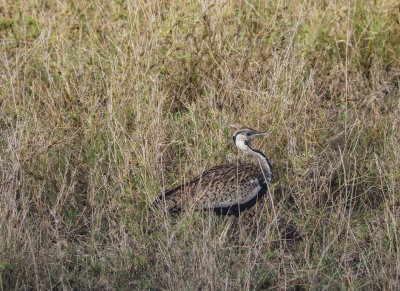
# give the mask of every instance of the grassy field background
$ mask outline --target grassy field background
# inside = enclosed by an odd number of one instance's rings
[[[3,0],[0,11],[0,289],[61,289],[270,290],[278,288],[317,289],[400,289],[400,117],[400,14],[398,1],[205,1],[91,1]],[[236,159],[237,151],[232,142],[233,125],[242,125],[269,132],[269,136],[253,143],[268,156],[274,168],[275,178],[267,195],[258,205],[238,218],[216,216],[210,213],[194,212],[173,216],[150,210],[148,206],[162,189],[173,187],[212,166]]]

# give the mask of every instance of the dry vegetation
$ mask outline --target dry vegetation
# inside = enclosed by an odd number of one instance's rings
[[[306,289],[400,289],[400,130],[400,13],[397,1],[209,1],[94,1],[4,0],[0,7],[0,285],[6,289],[204,289],[221,290],[293,288]],[[170,217],[150,210],[148,206],[162,188],[174,186],[211,166],[228,161],[237,152],[232,143],[232,124],[240,124],[271,132],[269,136],[256,144],[270,159],[277,177],[265,199],[238,219],[197,212]]]

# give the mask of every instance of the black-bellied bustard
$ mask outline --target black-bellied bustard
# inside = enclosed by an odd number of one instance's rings
[[[257,137],[267,134],[266,133],[246,128],[236,132],[233,136],[233,141],[240,151],[252,159],[252,163],[245,163],[241,162],[218,165],[204,172],[192,180],[173,189],[162,193],[158,198],[155,203],[158,207],[164,205],[168,211],[179,211],[193,208],[197,210],[204,209],[214,210],[220,214],[235,214],[236,216],[241,212],[253,206],[266,192],[270,182],[273,177],[272,167],[267,157],[261,152],[251,147],[250,142]]]

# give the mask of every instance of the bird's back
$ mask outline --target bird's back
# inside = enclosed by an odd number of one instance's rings
[[[262,172],[261,168],[253,164],[241,163],[237,164],[227,164],[221,165],[211,168],[192,180],[186,183],[166,192],[159,197],[157,203],[165,204],[168,210],[177,211],[193,208],[197,210],[202,209],[213,209],[217,212],[224,214],[229,213],[236,214],[254,205],[260,197],[264,195],[267,189],[266,174]]]

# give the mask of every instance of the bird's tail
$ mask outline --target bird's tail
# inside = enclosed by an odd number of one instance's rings
[[[181,208],[180,207],[176,207],[176,202],[172,199],[168,199],[175,191],[177,189],[175,189],[160,193],[158,196],[149,207],[151,211],[158,212],[161,210],[166,210],[167,212],[174,213],[181,212]]]

